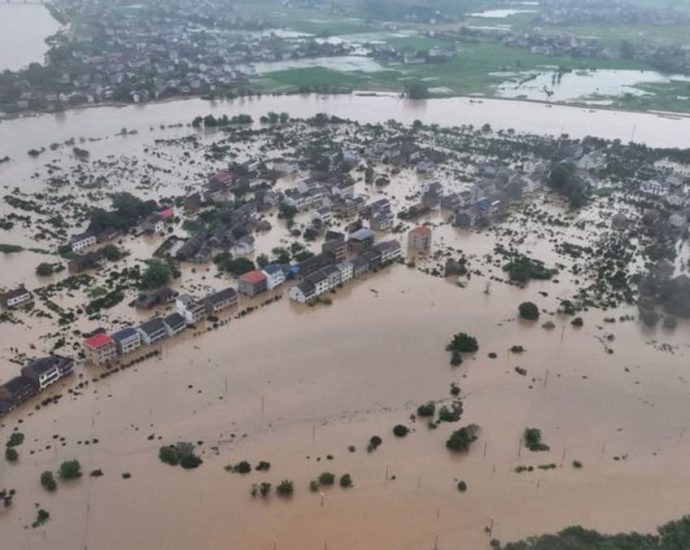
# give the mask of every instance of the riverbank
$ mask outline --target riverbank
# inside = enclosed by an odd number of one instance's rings
[[[408,99],[401,93],[389,90],[349,90],[340,92],[318,93],[302,93],[297,91],[291,92],[249,94],[235,97],[211,98],[200,96],[180,95],[167,97],[144,103],[136,103],[111,101],[94,104],[70,106],[65,109],[57,111],[39,111],[16,113],[0,113],[0,122],[35,117],[43,115],[59,115],[71,112],[86,111],[101,108],[125,108],[132,107],[141,108],[151,105],[162,105],[193,100],[207,102],[212,105],[216,103],[224,103],[247,100],[260,100],[266,97],[286,97],[297,96],[302,97],[351,96],[377,98],[381,97],[403,99],[414,104],[422,104],[426,102],[455,99],[479,102],[484,101],[506,102],[529,105],[533,104],[557,107],[567,107],[581,109],[586,109],[596,112],[614,112],[690,118],[690,112],[679,111],[679,112],[654,109],[640,109],[624,108],[619,105],[608,105],[594,104],[583,101],[562,101],[554,102],[537,99],[503,97],[477,94],[471,95],[454,94],[422,99]]]

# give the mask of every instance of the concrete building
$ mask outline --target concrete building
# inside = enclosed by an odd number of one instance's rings
[[[163,323],[165,324],[167,335],[171,337],[176,335],[186,329],[187,325],[185,317],[179,313],[175,312],[163,318]]]
[[[111,335],[116,344],[119,355],[125,355],[139,348],[142,344],[141,335],[135,328],[127,327]]]
[[[305,303],[316,296],[316,291],[314,285],[308,281],[304,281],[290,288],[288,292],[288,297],[292,300],[301,303]]]
[[[155,318],[140,325],[137,329],[141,336],[143,342],[147,345],[153,344],[167,337],[168,333],[167,327],[160,318]]]
[[[95,365],[105,364],[113,360],[117,357],[117,347],[115,342],[111,337],[104,333],[100,333],[90,337],[84,341],[84,348],[87,361]]]
[[[366,228],[362,228],[351,233],[348,242],[348,249],[350,253],[357,254],[365,250],[373,245],[375,235],[372,230]]]
[[[266,275],[260,270],[254,270],[242,275],[239,279],[239,285],[238,289],[241,294],[251,297],[266,291],[268,288],[268,280]]]
[[[426,226],[420,226],[411,230],[408,234],[408,248],[413,251],[427,254],[431,251],[432,235],[432,231],[430,227]]]
[[[20,288],[0,294],[0,304],[7,309],[12,309],[27,306],[33,303],[33,294],[22,286]]]
[[[274,264],[268,264],[261,270],[265,275],[267,279],[267,286],[268,290],[275,288],[281,284],[285,281],[285,275],[280,265]]]
[[[239,303],[239,297],[237,291],[232,288],[228,288],[208,295],[204,300],[207,314],[216,313],[235,306]]]
[[[34,361],[22,368],[21,372],[23,376],[32,380],[38,384],[39,390],[43,390],[52,384],[71,373],[74,365],[73,359],[57,355],[49,355],[51,356],[41,358]]]
[[[97,237],[93,233],[87,232],[76,236],[72,238],[70,244],[72,251],[76,253],[86,248],[93,246],[97,244]]]
[[[206,308],[203,301],[199,300],[188,294],[180,295],[176,300],[176,311],[184,317],[187,324],[194,324],[204,319],[206,315]]]

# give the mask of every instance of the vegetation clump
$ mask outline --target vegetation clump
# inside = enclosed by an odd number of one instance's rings
[[[71,480],[79,478],[82,474],[81,469],[81,465],[77,459],[63,462],[60,467],[59,473],[60,477],[64,480]]]
[[[351,474],[347,473],[343,475],[342,475],[339,482],[341,487],[344,488],[349,488],[353,486],[352,480],[350,475]]]
[[[323,486],[330,486],[334,484],[335,480],[335,475],[329,472],[324,472],[319,475],[318,480],[319,484]]]
[[[378,448],[381,444],[382,443],[382,439],[378,436],[375,435],[370,438],[369,443],[367,447],[367,452],[372,452]]]
[[[421,417],[433,417],[435,413],[435,405],[433,402],[429,402],[421,405],[417,408],[417,415]]]
[[[471,353],[478,351],[479,347],[478,342],[476,338],[467,334],[467,333],[462,332],[454,335],[453,338],[446,348],[447,351],[453,351]]]
[[[540,314],[539,309],[535,303],[527,301],[520,304],[518,309],[520,317],[524,319],[534,321],[538,320]]]
[[[541,451],[549,451],[550,447],[542,442],[541,436],[542,438],[541,430],[534,428],[526,428],[523,434],[523,438],[525,445],[529,450],[534,452]]]
[[[54,476],[52,471],[44,471],[40,477],[40,482],[43,488],[50,492],[56,491],[57,487],[57,483]]]
[[[446,443],[447,450],[448,449],[455,452],[464,452],[468,451],[472,443],[477,440],[480,432],[480,427],[474,423],[461,428],[453,432]]]
[[[287,497],[291,496],[294,492],[294,486],[292,481],[288,480],[282,480],[276,488],[276,491],[279,496]]]
[[[393,429],[393,434],[397,437],[405,437],[409,432],[409,428],[401,424],[397,424]]]
[[[202,459],[194,453],[194,444],[183,442],[179,442],[174,445],[170,445],[164,446],[159,449],[159,459],[163,462],[172,466],[180,465],[183,469],[192,469],[196,468],[203,463]]]

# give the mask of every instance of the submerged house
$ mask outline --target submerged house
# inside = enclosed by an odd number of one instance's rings
[[[99,365],[107,363],[113,360],[117,357],[117,347],[115,341],[108,335],[103,333],[99,333],[87,338],[84,342],[84,348],[87,361],[95,365]]]

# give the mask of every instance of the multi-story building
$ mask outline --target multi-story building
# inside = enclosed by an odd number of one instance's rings
[[[116,344],[117,350],[120,355],[125,355],[139,348],[142,344],[141,335],[136,328],[128,327],[112,334],[112,337]]]
[[[88,362],[97,365],[105,364],[115,359],[117,355],[117,347],[115,342],[111,337],[104,333],[100,333],[87,338],[84,342],[85,355]]]
[[[428,226],[420,226],[411,230],[408,234],[408,248],[416,252],[429,253],[431,249],[432,235],[432,229]]]

